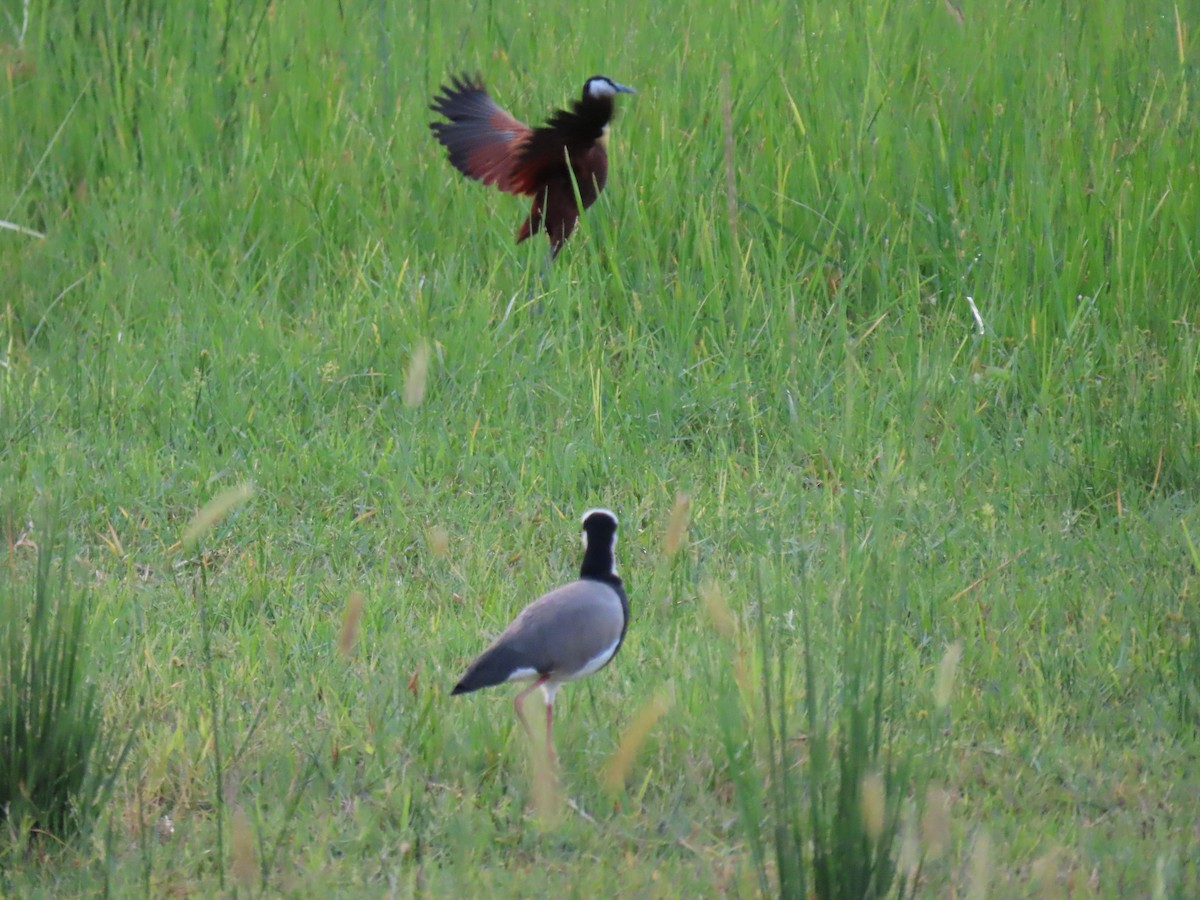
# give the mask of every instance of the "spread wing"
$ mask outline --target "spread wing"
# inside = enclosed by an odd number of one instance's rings
[[[526,167],[518,165],[523,149],[532,134],[531,129],[496,104],[490,96],[478,75],[473,78],[464,75],[452,77],[449,85],[443,86],[430,107],[449,121],[429,123],[431,130],[447,150],[451,164],[466,176],[513,194],[531,195],[536,193],[535,183]]]

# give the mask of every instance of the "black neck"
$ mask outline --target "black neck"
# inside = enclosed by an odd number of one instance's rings
[[[607,95],[596,97],[586,95],[574,104],[574,112],[590,124],[602,129],[612,119],[614,112],[614,101],[612,96]]]
[[[596,140],[600,137],[613,116],[614,110],[613,98],[609,96],[593,97],[589,95],[573,103],[571,111],[559,110],[548,119],[546,127],[574,140],[583,142]]]
[[[611,584],[620,584],[621,580],[615,570],[615,561],[612,545],[598,542],[594,545],[590,545],[586,548],[580,570],[580,578],[604,581]]]

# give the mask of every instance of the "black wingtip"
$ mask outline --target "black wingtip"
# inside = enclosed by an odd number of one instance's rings
[[[490,646],[470,665],[454,687],[452,695],[472,692],[504,683],[519,669],[530,666],[529,661],[511,647],[504,644]]]

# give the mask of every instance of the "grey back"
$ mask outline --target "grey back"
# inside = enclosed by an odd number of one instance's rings
[[[556,680],[567,680],[575,676],[591,661],[620,640],[625,626],[625,613],[618,590],[600,580],[581,579],[549,592],[525,608],[497,640],[494,646],[504,645],[511,653],[510,659],[519,660],[519,666],[548,674]]]

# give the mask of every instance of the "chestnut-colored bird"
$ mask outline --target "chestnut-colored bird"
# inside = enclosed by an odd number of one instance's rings
[[[584,210],[592,205],[607,182],[608,163],[605,145],[616,94],[637,92],[604,76],[593,76],[584,83],[581,98],[573,103],[570,110],[557,110],[542,127],[532,129],[494,103],[478,75],[473,79],[466,75],[452,78],[429,107],[450,121],[429,124],[436,137],[448,150],[450,163],[465,175],[515,195],[533,197],[532,210],[518,232],[517,243],[545,229],[554,257],[579,221],[580,209],[576,202],[575,185]]]

